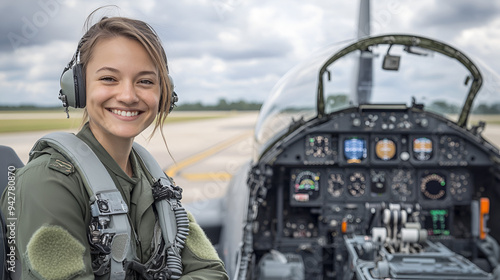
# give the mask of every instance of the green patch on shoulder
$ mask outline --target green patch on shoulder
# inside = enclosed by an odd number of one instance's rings
[[[211,260],[220,260],[220,259],[215,249],[208,238],[205,233],[202,229],[196,222],[192,214],[188,212],[188,218],[190,222],[189,225],[189,232],[188,236],[186,240],[186,244],[193,253],[198,257],[202,259]]]
[[[56,155],[52,155],[49,161],[48,166],[49,168],[62,173],[66,175],[68,175],[74,172],[75,170],[74,166],[68,161],[64,158]]]
[[[85,271],[84,257],[85,247],[66,230],[59,226],[51,226],[45,225],[38,229],[31,238],[27,246],[27,250],[25,256],[28,262],[30,269],[35,273],[40,275],[43,279],[50,280],[59,280],[68,279],[78,275]]]

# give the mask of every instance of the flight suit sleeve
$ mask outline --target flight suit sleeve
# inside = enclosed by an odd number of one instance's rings
[[[33,160],[24,168],[16,172],[15,190],[10,193],[6,190],[2,196],[1,203],[2,211],[7,218],[13,218],[7,221],[14,223],[15,232],[14,241],[16,248],[16,257],[20,262],[20,267],[15,267],[16,271],[22,269],[22,279],[95,279],[91,268],[90,251],[87,239],[87,226],[90,219],[85,190],[82,186],[81,180],[72,167],[62,156],[57,154],[45,154]],[[15,197],[14,203],[9,203],[8,196]]]
[[[189,226],[189,234],[186,240],[186,245],[182,253],[182,260],[184,268],[184,273],[180,280],[204,280],[215,279],[220,280],[229,279],[223,264],[214,248],[202,229],[196,222],[191,214],[188,212],[188,217],[190,221]]]

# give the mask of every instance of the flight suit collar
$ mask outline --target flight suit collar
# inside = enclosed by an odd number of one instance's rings
[[[143,181],[151,182],[152,178],[148,175],[145,167],[138,157],[135,152],[131,152],[129,159],[130,159],[134,176],[131,178],[126,174],[98,141],[91,131],[88,123],[86,123],[77,135],[80,139],[87,143],[97,156],[101,160],[108,170],[112,172],[117,176],[134,186]],[[138,212],[142,214],[153,202],[152,192],[150,186],[142,187],[141,190],[136,193],[132,193],[132,189],[125,191],[127,198],[131,192],[132,194],[131,200],[127,199],[127,201],[131,201],[135,204],[141,205]],[[145,180],[141,180],[142,175],[146,178]]]
[[[132,152],[132,156],[135,160],[135,164],[137,165],[137,170],[141,170],[144,171],[140,173],[140,176],[144,176],[144,180],[140,180],[140,182],[144,183],[148,181],[149,185],[141,186],[141,190],[136,190],[138,191],[132,193],[131,202],[139,206],[137,211],[140,218],[142,215],[154,202],[151,186],[153,182],[152,177],[147,173],[147,169],[142,162],[139,157],[135,152]]]
[[[98,141],[93,134],[89,126],[89,123],[87,122],[80,131],[77,136],[85,142],[94,152],[108,170],[112,172],[117,176],[125,180],[134,186],[138,182],[137,173],[138,164],[137,159],[134,153],[131,153],[130,157],[131,165],[133,172],[134,176],[132,178],[127,175],[116,162],[111,156]]]

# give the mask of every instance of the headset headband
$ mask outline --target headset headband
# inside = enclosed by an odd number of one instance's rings
[[[60,87],[61,87],[58,98],[62,101],[69,119],[68,107],[79,108],[85,108],[86,104],[86,99],[85,76],[83,72],[83,65],[79,62],[80,54],[80,49],[86,41],[86,34],[79,41],[76,51],[68,64],[64,69],[61,75],[60,82]],[[174,90],[174,85],[172,77],[168,74],[167,74],[170,84],[171,98],[170,105],[168,109],[169,114],[175,106],[175,104],[178,100],[178,96]],[[161,108],[162,99],[160,99],[160,104],[159,108]],[[167,67],[167,71],[168,73],[168,65]]]

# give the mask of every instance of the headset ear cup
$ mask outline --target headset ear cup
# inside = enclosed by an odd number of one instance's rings
[[[84,108],[86,104],[85,81],[83,77],[82,68],[82,64],[77,64],[72,67],[66,70],[62,75],[60,81],[61,91],[62,95],[66,96],[66,101],[68,106],[76,108]]]
[[[73,68],[70,68],[63,72],[61,76],[60,81],[61,93],[65,98],[66,103],[64,106],[68,106],[76,108],[75,90]]]
[[[174,90],[174,83],[172,77],[168,74],[167,73],[170,85],[171,98],[169,106],[165,108],[165,111],[169,113],[174,109],[175,105],[175,104],[178,100],[178,96]],[[160,98],[159,109],[159,113],[161,109],[160,109],[163,102],[163,98]]]
[[[75,95],[75,99],[77,103],[75,108],[85,108],[86,104],[86,88],[85,79],[83,73],[83,68],[82,64],[77,64],[73,67]]]
[[[172,112],[175,106],[175,104],[178,100],[178,96],[174,90],[174,82],[172,77],[168,74],[168,77],[170,84],[171,100],[170,105],[168,109],[168,113]]]
[[[175,104],[178,100],[178,96],[175,91],[172,91],[171,103],[169,109],[168,108],[168,113],[171,113],[175,106]]]
[[[165,111],[169,113],[171,113],[175,106],[175,104],[178,100],[178,96],[177,96],[176,92],[172,91],[171,98],[170,106],[163,111]],[[161,112],[161,105],[163,101],[162,102],[162,98],[160,98],[159,112]]]

